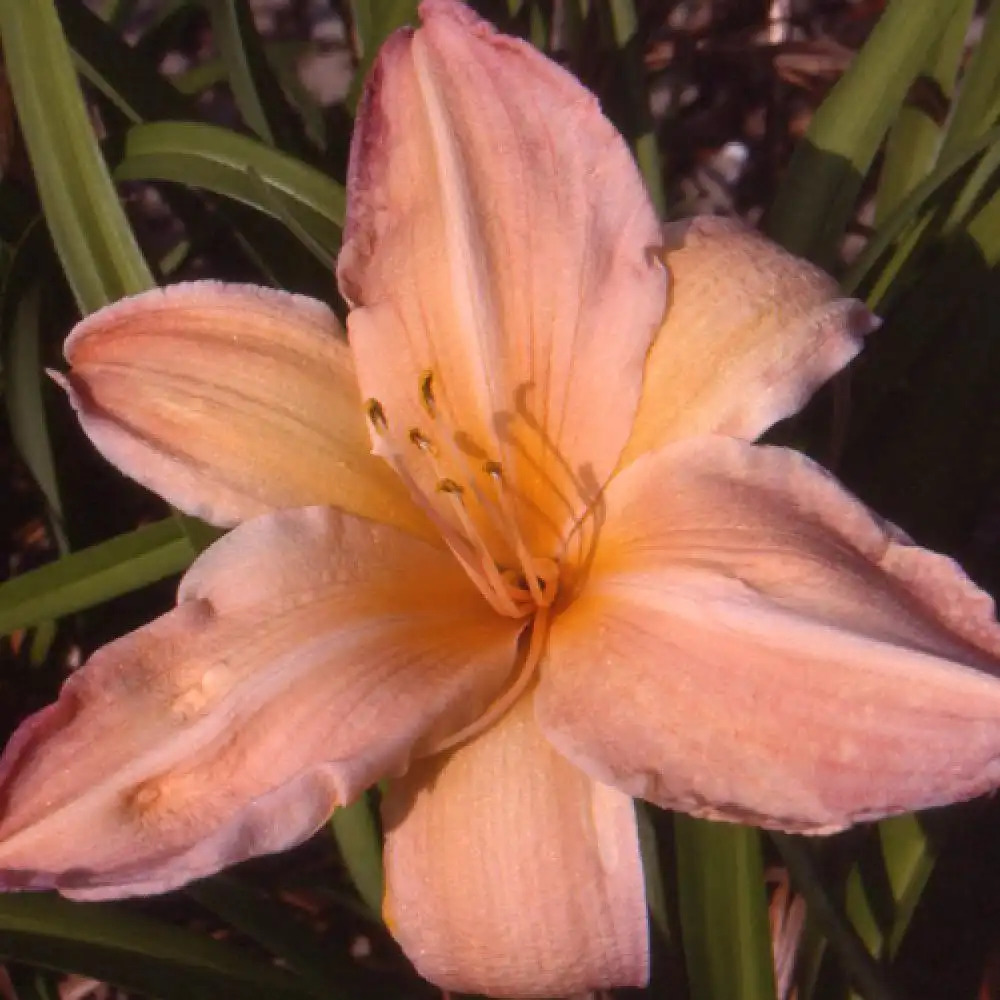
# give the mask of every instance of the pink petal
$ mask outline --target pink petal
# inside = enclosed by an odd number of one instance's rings
[[[261,287],[199,282],[172,286],[131,297],[87,317],[72,331],[64,349],[72,368],[67,387],[84,429],[108,460],[182,509],[218,524],[230,525],[273,509],[324,503],[419,531],[428,529],[399,480],[382,461],[372,456],[350,354],[333,312],[317,301]]]
[[[463,5],[439,0],[422,4],[422,29],[396,35],[385,45],[372,74],[354,137],[349,183],[349,219],[338,271],[341,290],[355,307],[347,322],[363,394],[381,402],[396,449],[415,465],[415,477],[430,494],[441,475],[494,490],[481,471],[483,460],[501,461],[528,547],[538,555],[551,555],[561,526],[612,470],[625,443],[639,397],[643,364],[665,301],[665,276],[646,251],[660,241],[657,221],[626,145],[600,112],[597,102],[574,78],[526,44],[497,34]],[[434,469],[406,440],[414,426],[432,437],[458,440],[461,453]],[[439,415],[433,422],[421,405],[421,377],[431,372]],[[486,535],[491,530],[469,491],[469,501]]]
[[[859,301],[840,298],[835,281],[806,261],[796,258],[737,221],[705,216],[666,227],[664,259],[671,275],[670,300],[665,321],[650,353],[642,399],[623,465],[644,452],[682,438],[711,432],[753,440],[779,420],[798,411],[819,386],[848,363],[861,349],[863,337],[878,325]]]
[[[383,810],[386,833],[386,918],[392,932],[422,975],[445,990],[520,997],[563,996],[592,989],[644,985],[648,974],[646,911],[632,801],[616,790],[588,779],[552,750],[533,722],[530,699],[524,698],[497,725],[447,757],[421,761],[402,781],[392,783]]]
[[[412,755],[430,751],[444,736],[471,722],[503,687],[514,663],[518,625],[493,614],[448,554],[387,527],[315,507],[266,516],[241,526],[206,552],[186,576],[176,610],[100,651],[66,683],[58,702],[23,723],[0,760],[0,885],[5,888],[58,888],[68,895],[89,899],[163,891],[252,856],[284,849],[310,836],[336,806],[349,802],[374,781],[404,771]]]
[[[607,491],[606,523],[583,593],[551,628],[549,655],[536,702],[541,727],[560,750],[597,778],[672,809],[788,830],[826,833],[856,822],[973,797],[1000,784],[1000,636],[991,601],[948,559],[916,547],[841,489],[824,471],[796,452],[707,437],[647,454],[615,479]]]

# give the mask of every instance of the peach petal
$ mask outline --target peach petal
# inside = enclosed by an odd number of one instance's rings
[[[85,430],[107,459],[175,505],[216,524],[231,525],[273,509],[325,503],[422,533],[430,530],[391,470],[371,454],[351,357],[335,316],[326,306],[312,299],[255,286],[193,281],[129,297],[86,318],[70,334],[64,351],[73,369],[65,383]]]
[[[367,88],[353,142],[349,184],[349,214],[338,272],[341,290],[354,306],[347,323],[363,395],[381,402],[400,451],[414,453],[405,436],[411,428],[456,441],[465,458],[452,459],[444,474],[457,480],[480,478],[483,461],[500,461],[528,548],[538,555],[553,555],[561,529],[615,466],[636,410],[646,354],[665,305],[665,275],[647,251],[660,242],[657,221],[628,148],[578,81],[524,42],[499,35],[461,4],[439,0],[421,5],[422,29],[396,35],[383,47]],[[432,421],[421,404],[420,379],[432,371],[439,415]],[[425,462],[416,477],[431,495],[440,472]],[[494,530],[471,492],[466,499],[486,536]],[[608,372],[613,372],[615,390],[607,394]]]
[[[665,227],[663,256],[670,273],[670,303],[649,357],[642,397],[631,437],[622,460],[622,466],[644,452],[682,438],[703,434],[723,434],[754,440],[776,422],[798,411],[821,384],[846,365],[860,351],[864,337],[879,323],[858,301],[842,298],[833,279],[804,260],[795,257],[735,220],[704,216]]]
[[[0,888],[58,888],[69,896],[92,899],[164,891],[254,855],[285,849],[309,837],[336,806],[349,802],[374,781],[403,772],[410,760],[474,719],[503,687],[514,665],[519,626],[492,613],[449,554],[393,529],[319,507],[272,514],[242,525],[206,552],[185,579],[177,609],[101,650],[65,684],[59,701],[23,723],[0,760]]]
[[[644,889],[632,801],[626,795],[589,779],[552,750],[533,722],[530,698],[525,697],[496,726],[448,756],[421,761],[401,781],[392,783],[382,809],[386,834],[386,918],[392,932],[421,974],[443,989],[500,996],[562,996],[594,989],[644,985],[648,974],[647,935]]]
[[[661,805],[704,816],[807,832],[830,832],[856,822],[971,798],[1000,784],[1000,634],[991,599],[971,583],[951,560],[913,546],[899,531],[879,521],[820,468],[795,452],[706,437],[647,454],[619,475],[607,490],[604,530],[582,594],[554,624],[536,703],[541,728],[560,750],[594,776]]]

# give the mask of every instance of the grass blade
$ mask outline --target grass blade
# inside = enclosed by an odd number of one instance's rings
[[[660,858],[656,829],[650,814],[653,807],[641,801],[636,801],[635,805],[638,834],[644,877],[647,904],[652,924],[662,936],[664,941],[670,941],[670,926],[668,914],[667,895]]]
[[[633,120],[625,131],[630,137],[638,165],[658,215],[662,218],[666,213],[666,201],[663,187],[660,156],[650,113],[643,72],[642,53],[639,48],[638,21],[634,0],[610,0],[609,7],[613,34],[619,53],[624,73],[624,86],[628,94],[627,104]]]
[[[23,238],[13,257],[4,285],[0,315],[5,403],[13,441],[44,497],[54,537],[62,554],[69,549],[63,519],[63,512],[48,427],[48,422],[43,395],[41,349],[42,272],[41,261],[41,244],[51,253],[41,227],[35,227]]]
[[[879,260],[921,213],[926,205],[976,157],[1000,145],[1000,125],[943,156],[934,170],[909,193],[888,219],[883,223],[849,270],[841,284],[847,294],[854,294],[867,283]],[[885,266],[880,276],[880,287],[884,287],[894,280],[912,246],[906,243]],[[875,306],[882,296],[881,291],[869,299],[869,304]]]
[[[168,1000],[213,1000],[221,996],[237,996],[251,1000],[291,1000],[310,996],[291,975],[205,935],[174,927],[127,908],[112,905],[73,903],[52,894],[28,893],[0,895],[0,955],[47,969],[78,973]]]
[[[110,101],[129,120],[135,122],[156,118],[197,120],[200,116],[194,105],[162,76],[142,53],[125,42],[119,33],[77,0],[57,0],[56,8],[76,65],[83,77]]]
[[[770,236],[793,252],[829,266],[852,215],[857,195],[888,129],[897,116],[913,80],[927,60],[928,52],[946,27],[960,0],[893,0],[862,49],[816,113],[804,138],[797,147],[787,174],[765,223]]]
[[[1000,5],[992,3],[987,12],[980,41],[970,60],[968,68],[963,77],[960,91],[956,99],[952,115],[944,140],[943,155],[968,142],[995,124],[1000,116]]]
[[[940,835],[933,835],[924,829],[919,818],[911,814],[882,821],[878,826],[877,844],[873,844],[873,863],[860,863],[853,867],[847,878],[845,894],[845,913],[866,948],[877,959],[885,961],[894,957],[902,941],[921,896],[933,871],[940,849]]]
[[[346,208],[346,195],[343,187],[317,170],[256,140],[221,127],[202,123],[156,122],[135,126],[128,132],[123,157],[114,172],[118,180],[156,180],[182,183],[223,195],[277,218],[274,200],[262,195],[261,186],[273,188],[280,197],[279,203],[318,244],[333,255],[337,252]]]
[[[879,182],[875,221],[879,226],[902,200],[933,168],[942,144],[943,128],[933,113],[911,100],[901,110],[898,118],[889,135]],[[938,113],[943,120],[955,90],[956,76],[964,49],[968,26],[975,9],[975,0],[959,0],[955,13],[928,54],[927,64],[921,69],[920,79],[926,92],[925,105],[942,101],[943,106]]]
[[[0,584],[0,636],[90,607],[182,571],[191,563],[198,552],[176,518],[168,518],[82,550]]]
[[[331,816],[331,826],[341,855],[352,881],[370,912],[380,920],[384,890],[384,877],[382,859],[382,845],[377,823],[369,796],[364,794],[352,804],[336,809]]]
[[[187,893],[200,904],[278,957],[300,976],[311,993],[320,1000],[345,1000],[352,995],[350,984],[359,985],[359,968],[345,960],[338,960],[312,929],[302,921],[296,919],[289,909],[257,890],[230,876],[216,876],[195,883],[187,888]]]
[[[88,313],[118,298],[152,287],[152,279],[120,204],[97,143],[73,67],[71,55],[52,0],[34,0],[30,3],[0,3],[0,27],[9,78],[49,230],[80,310]]]
[[[748,827],[708,822],[680,814],[675,817],[678,901],[691,1000],[775,1000],[775,987],[772,951],[759,831]]]
[[[899,1000],[886,981],[881,968],[871,955],[828,893],[805,840],[798,837],[776,833],[771,835],[791,876],[794,887],[805,898],[810,915],[821,927],[829,943],[840,959],[848,976],[866,1000]]]
[[[303,154],[309,152],[303,131],[266,56],[263,44],[254,24],[252,11],[245,0],[206,0],[217,47],[227,71],[227,78],[239,111],[249,128],[268,145]]]

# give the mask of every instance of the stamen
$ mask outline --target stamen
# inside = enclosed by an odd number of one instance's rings
[[[551,604],[555,597],[554,588],[547,593],[540,584],[543,578],[535,561],[523,539],[510,499],[504,487],[504,478],[501,463],[494,461],[488,461],[482,465],[483,472],[493,481],[496,488],[497,499],[504,519],[505,526],[513,539],[517,556],[523,568],[525,582],[533,602],[539,607],[546,607]]]
[[[409,441],[427,456],[438,479],[436,486],[437,492],[448,496],[469,543],[478,555],[486,586],[492,593],[492,597],[487,597],[493,607],[506,615],[520,618],[526,611],[517,605],[504,585],[500,573],[485,541],[475,525],[464,504],[464,487],[452,477],[446,475],[438,459],[438,450],[433,440],[418,428],[414,427],[409,432]]]
[[[427,370],[421,374],[419,384],[419,392],[422,403],[428,414],[432,419],[436,417],[437,411],[436,401],[433,390],[433,371]]]
[[[464,537],[443,517],[410,472],[401,454],[387,433],[388,424],[381,402],[371,397],[365,404],[366,413],[375,430],[383,440],[379,452],[400,477],[420,507],[439,530],[444,540],[465,569],[473,583],[496,612],[509,617],[523,617],[525,611],[517,605],[499,579],[498,571],[486,551],[481,539],[476,536]],[[477,557],[482,565],[477,567]]]
[[[470,541],[479,554],[482,568],[490,588],[496,599],[496,603],[490,602],[496,607],[503,608],[502,613],[512,617],[521,617],[527,610],[518,607],[506,586],[500,572],[487,547],[465,507],[462,487],[452,479],[442,478],[437,485],[437,490],[450,498],[456,514]]]
[[[485,462],[481,468],[496,488],[492,491],[482,481],[469,454],[460,448],[448,420],[439,412],[432,370],[425,370],[419,378],[419,399],[422,407],[435,423],[440,433],[429,434],[415,425],[406,432],[410,443],[429,462],[435,477],[434,491],[448,500],[455,519],[449,518],[411,473],[412,458],[404,456],[388,433],[388,422],[383,406],[375,397],[365,401],[366,413],[375,433],[381,438],[375,450],[388,461],[414,493],[468,573],[476,586],[494,609],[505,616],[523,617],[535,608],[548,607],[554,600],[558,578],[558,568],[543,567],[529,552],[519,528],[510,497],[503,487],[503,472],[499,462]],[[522,573],[501,570],[480,527],[474,519],[469,504],[472,500],[515,551]]]
[[[518,675],[511,686],[492,702],[476,720],[445,739],[442,743],[434,748],[433,752],[438,753],[448,750],[478,735],[499,720],[527,689],[533,678],[544,651],[548,628],[549,611],[547,607],[540,607],[535,614],[531,627],[528,650]]]
[[[365,403],[366,414],[376,433],[382,435],[386,433],[388,429],[388,425],[383,406],[376,398],[369,398]]]
[[[423,452],[436,453],[432,440],[417,428],[410,428],[409,435],[410,442]]]

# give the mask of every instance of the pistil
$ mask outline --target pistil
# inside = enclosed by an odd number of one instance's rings
[[[495,699],[476,720],[447,737],[433,752],[438,753],[451,749],[467,741],[487,729],[502,717],[531,684],[545,649],[548,632],[550,611],[548,607],[541,607],[536,610],[531,626],[527,652],[512,684]]]

